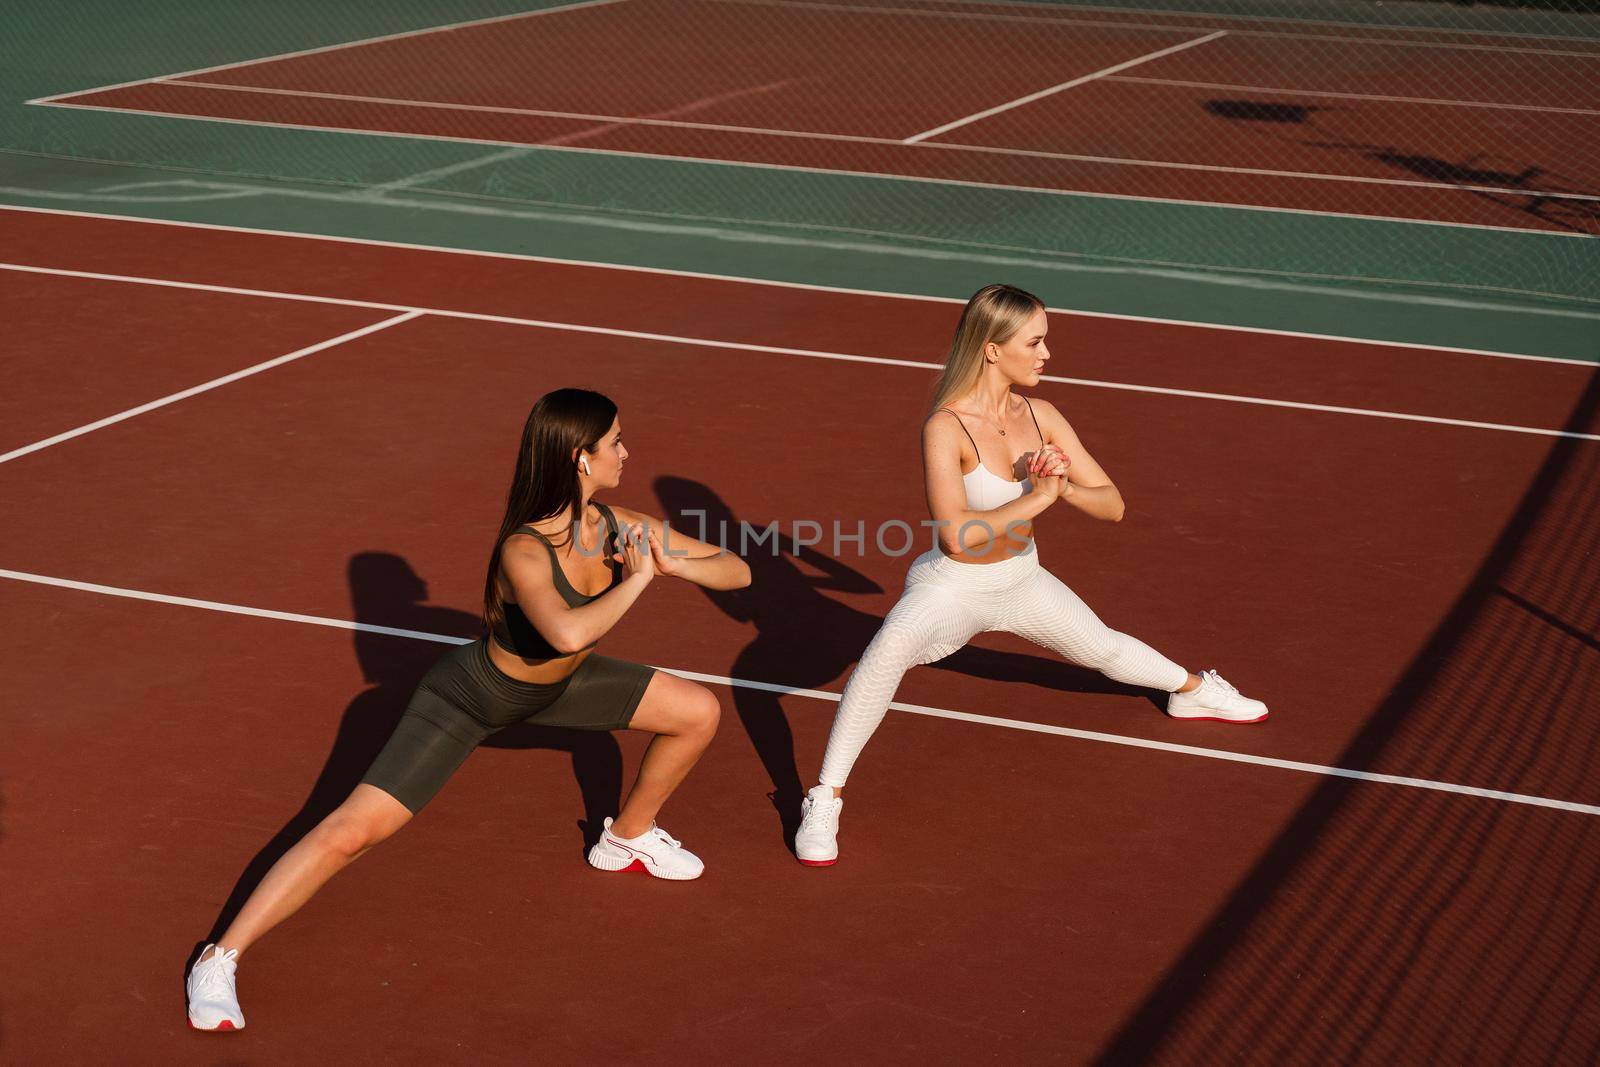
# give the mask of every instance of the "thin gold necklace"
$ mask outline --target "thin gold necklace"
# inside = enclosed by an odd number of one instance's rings
[[[1001,436],[1006,436],[1007,432],[1003,425],[998,423],[993,424]],[[980,415],[980,421],[983,416]]]

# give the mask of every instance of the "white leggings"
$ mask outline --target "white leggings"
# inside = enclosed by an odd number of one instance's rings
[[[961,563],[934,549],[915,559],[907,575],[904,592],[863,654],[847,684],[829,738],[820,779],[825,786],[842,787],[861,750],[883,718],[904,673],[913,666],[932,662],[954,653],[979,632],[999,630],[1012,632],[1050,649],[1078,665],[1097,670],[1118,682],[1172,692],[1184,686],[1189,672],[1137,639],[1109,629],[1072,590],[1041,566],[1032,541],[1024,553],[994,564]]]

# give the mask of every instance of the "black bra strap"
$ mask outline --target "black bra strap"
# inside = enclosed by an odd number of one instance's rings
[[[939,410],[949,413],[956,418],[964,433],[968,436],[969,440],[973,445],[978,462],[980,466],[982,465],[981,454],[975,440],[965,426],[963,421],[957,413],[947,407],[941,407]]]
[[[594,505],[601,514],[607,526],[607,534],[604,541],[608,543],[608,551],[615,551],[619,536],[619,527],[612,511],[605,505],[595,500]],[[554,555],[555,551],[554,545],[545,534],[531,525],[526,524],[517,528],[513,533],[528,533],[539,539]]]
[[[559,580],[564,580],[565,576],[560,567],[558,552],[548,536],[531,525],[524,525],[516,529],[513,533],[526,533],[531,535],[541,542],[550,554],[552,565],[557,575]]]
[[[622,564],[613,558],[615,553],[621,550],[620,539],[620,527],[611,509],[603,503],[595,501],[595,505],[607,525],[608,533],[603,543],[607,566],[611,569],[613,576],[612,585],[617,584],[621,579]]]
[[[1037,418],[1033,411],[1030,400],[1024,396],[1023,398],[1028,407],[1030,414],[1034,422],[1041,444],[1044,445],[1044,437],[1038,423]]]
[[[545,534],[530,525],[523,525],[512,532],[530,534],[538,539],[544,546],[549,554],[552,571],[552,580],[558,590],[563,592],[564,600],[569,592],[573,596],[582,596],[572,587],[561,566],[558,552],[553,544]]]
[[[546,535],[531,525],[526,524],[513,531],[513,534],[527,533],[535,537],[553,551],[554,547]]]
[[[513,533],[528,533],[534,536],[545,546],[551,557],[552,577],[558,589],[573,598],[589,600],[594,598],[578,592],[572,585],[561,566],[559,555],[554,545],[545,534],[530,525],[523,525]],[[611,587],[621,582],[621,565],[611,557],[618,549],[619,528],[612,512],[604,504],[594,503],[607,524],[608,532],[602,541],[602,550],[605,554],[607,566],[612,572]]]
[[[600,513],[606,524],[608,529],[608,537],[615,539],[618,533],[618,525],[616,520],[614,514],[608,506],[595,500],[594,504],[596,508]]]

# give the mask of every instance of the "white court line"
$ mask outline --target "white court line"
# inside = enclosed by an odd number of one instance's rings
[[[1133,76],[1110,76],[1106,81],[1161,85],[1267,94],[1316,97],[1488,109],[1525,111],[1592,116],[1600,116],[1600,110],[1439,98],[1425,98],[1228,84]]]
[[[615,3],[621,0],[583,0],[570,4],[429,27],[242,60],[186,71],[160,74],[134,80],[59,93],[26,101],[37,106],[71,98],[164,80],[216,72],[365,45]],[[1600,53],[1468,44],[1237,29],[1228,31],[1234,35],[1417,47],[1498,51],[1600,59]],[[758,6],[789,7],[880,14],[896,14],[941,18],[975,18],[980,20],[1046,22],[1064,25],[1089,25],[1089,20],[951,12],[783,0],[717,0]],[[1215,25],[1189,26],[1166,25],[1154,26],[1147,23],[1109,23],[1098,21],[1091,24],[1158,32],[1207,32]],[[1481,33],[1495,36],[1495,31],[1446,30],[1424,27],[1377,27],[1402,32],[1447,32],[1457,34]],[[1500,34],[1543,39],[1580,39],[1536,35]],[[1252,16],[1200,16],[1233,20],[1248,19]],[[1119,12],[1144,10],[1109,7],[1100,10]],[[1188,12],[1151,12],[1182,15],[1199,14]],[[1285,22],[1265,17],[1255,17],[1262,21]],[[1331,22],[1326,24],[1340,26],[1352,24]]]
[[[1111,166],[1145,166],[1159,170],[1202,171],[1219,174],[1258,174],[1264,178],[1289,178],[1317,181],[1353,182],[1359,186],[1404,186],[1413,189],[1441,189],[1447,192],[1485,192],[1513,197],[1545,197],[1554,200],[1600,200],[1600,195],[1583,192],[1555,192],[1511,186],[1467,186],[1461,182],[1423,181],[1412,178],[1375,178],[1358,174],[1336,174],[1319,171],[1285,171],[1255,166],[1228,166],[1221,163],[1183,163],[1172,160],[1145,160],[1117,155],[1091,155],[950,141],[921,141],[930,136],[1086,82],[1091,82],[1100,75],[1091,75],[997,107],[906,139],[880,138],[853,133],[823,133],[801,130],[775,130],[769,126],[736,126],[726,123],[692,122],[670,118],[635,117],[535,109],[531,107],[500,107],[487,104],[451,104],[441,101],[413,101],[392,96],[360,96],[350,93],[320,93],[310,90],[280,90],[259,85],[224,85],[212,82],[161,82],[233,93],[254,93],[279,96],[438,110],[581,120],[625,126],[670,126],[684,130],[713,130],[719,133],[745,133],[766,138],[797,138],[806,141],[830,141],[941,150],[1082,163],[1104,163]],[[549,141],[523,141],[528,150],[561,148],[560,139]],[[1055,190],[1045,186],[1002,186],[1006,189],[1027,189],[1074,194],[1077,190]],[[746,160],[722,160],[703,158],[706,163],[745,163],[750,166],[763,166]],[[901,177],[926,181],[947,181],[943,179],[905,174]],[[466,170],[467,166],[457,163],[441,171]],[[387,133],[379,130],[349,130],[349,133]],[[342,130],[342,126],[317,126],[323,130]],[[1140,78],[1106,78],[1134,82]],[[165,112],[138,112],[142,114],[169,114]],[[186,115],[190,118],[205,118],[205,115]],[[223,120],[248,123],[254,120]]]
[[[1054,17],[942,11],[924,9],[822,2],[818,0],[707,0],[713,2],[759,6],[843,11],[852,13],[908,15],[917,17],[1069,26],[1085,25],[1155,32],[1206,32],[1217,28],[1216,21],[1229,21],[1251,17],[1198,12],[1148,11],[1152,13],[1194,16],[1200,24],[1192,25],[1097,21]],[[1600,51],[1583,51],[1465,43],[1261,30],[1225,27],[1231,36],[1259,38],[1321,41],[1334,43],[1497,52],[1590,59],[1600,59]],[[1374,26],[1397,32],[1440,33],[1455,35],[1478,32],[1490,36],[1579,41],[1589,38],[1507,34],[1429,27]],[[1144,9],[1065,7],[1046,3],[1037,5],[1006,5],[1065,10],[1139,11]],[[1262,22],[1301,23],[1298,19],[1287,20],[1261,16]],[[1347,25],[1354,24],[1305,20],[1308,24]]]
[[[542,117],[613,124],[647,126],[781,137],[888,145],[904,144],[899,138],[842,134],[639,116],[625,116],[596,113],[447,102],[196,81],[161,79],[158,84],[311,99],[322,99],[446,111]],[[541,142],[525,142],[528,148],[545,147]]]
[[[989,189],[1092,200],[1124,200],[1135,203],[1165,203],[1233,211],[1265,211],[1270,214],[1298,214],[1326,219],[1354,219],[1359,222],[1402,222],[1408,226],[1431,226],[1462,230],[1490,230],[1499,234],[1522,234],[1592,240],[1592,235],[1561,229],[1531,229],[1525,226],[1494,226],[1485,222],[1453,222],[1442,219],[1421,219],[1395,214],[1359,214],[1352,211],[1319,211],[1312,208],[1284,208],[1256,203],[1231,203],[1220,200],[1187,200],[1181,197],[1151,197],[1045,186],[1008,186],[1004,183],[841,169],[836,166],[803,166],[796,163],[762,163],[687,155],[617,149],[597,149],[577,144],[531,144],[527,141],[503,141],[497,138],[463,138],[440,133],[402,133],[396,130],[363,130],[357,126],[321,126],[298,122],[275,122],[266,118],[222,118],[217,115],[192,115],[176,110],[153,110],[146,107],[113,107],[108,104],[77,104],[67,101],[28,101],[41,107],[69,107],[121,115],[151,115],[156,118],[185,118],[191,122],[219,122],[237,126],[271,126],[277,130],[311,130],[320,133],[339,133],[370,138],[401,138],[410,141],[448,141],[463,144],[493,144],[552,152],[573,152],[713,166],[736,166],[750,170],[792,171],[804,174],[844,174],[850,178],[868,178],[974,189]],[[1399,186],[1427,183],[1399,179],[1375,178],[1365,180]],[[970,149],[977,146],[951,146],[942,142],[921,142],[926,149]],[[1332,181],[1364,181],[1324,175]],[[1094,157],[1082,157],[1095,162],[1118,162]],[[1516,194],[1533,195],[1533,190],[1518,189]],[[978,146],[982,153],[997,151]],[[1186,171],[1201,168],[1185,164]],[[1037,154],[1050,158],[1057,154]],[[1460,191],[1463,186],[1447,186]]]
[[[1042,380],[1090,387],[1261,405],[1336,414],[1356,415],[1450,426],[1529,434],[1575,440],[1600,441],[1600,434],[1548,429],[1340,406],[1251,397],[1203,391],[1110,382],[1099,380],[1040,375]],[[943,365],[929,364],[940,369]]]
[[[102,92],[146,84],[168,78],[178,78],[239,68],[264,63],[336,51],[348,48],[426,35],[439,32],[456,30],[617,3],[622,0],[582,0],[569,4],[433,26],[247,59],[181,72],[164,74],[86,89],[76,90],[25,101],[30,104],[45,104],[73,96]]]
[[[1085,730],[892,701],[890,709],[918,715],[1170,753],[1367,782],[1422,789],[1590,815],[1600,815],[1600,806],[1426,779],[1378,773],[1167,742],[1132,736]],[[470,644],[474,639],[384,626],[334,618],[286,612],[122,588],[0,568],[0,578],[115,597],[283,621],[455,645]],[[842,698],[833,692],[662,667],[663,671],[695,681],[803,697],[836,703]]]
[[[511,159],[526,157],[534,148],[506,149],[475,158],[415,173],[387,182],[364,188],[359,199],[380,199],[388,193],[417,187],[435,180]],[[767,91],[772,86],[756,86],[700,99],[665,113],[672,114],[701,109],[729,98]],[[579,139],[606,131],[604,127],[599,130],[586,130],[567,135],[568,138]],[[236,88],[217,83],[173,81],[169,84],[209,85],[214,88]],[[642,117],[634,121],[672,124],[674,120],[662,120],[651,117]],[[267,92],[276,91],[250,86],[248,91]],[[374,102],[395,103],[399,101],[365,98]],[[291,95],[327,96],[332,94],[316,94],[292,93]],[[454,109],[456,105],[438,105]],[[551,143],[558,143],[564,139],[558,138]],[[600,120],[613,123],[619,120]],[[485,110],[474,106],[471,110]],[[517,109],[490,109],[516,111]]]
[[[0,455],[1,464],[199,394],[379,331],[425,314],[421,309],[410,309],[401,314],[348,332],[335,337],[152,401]]]
[[[384,183],[364,188],[358,199],[380,199],[390,192],[417,187],[431,181],[513,158],[525,157],[534,150],[530,149],[507,149],[476,158],[412,174]],[[733,99],[770,92],[787,85],[791,80],[742,87],[735,90],[706,96],[652,115],[638,117],[644,121],[673,122],[665,117],[699,111]],[[546,144],[557,145],[579,141],[611,131],[618,120],[607,119],[596,127],[572,132],[549,140]],[[172,84],[210,85],[215,88],[228,88],[219,84],[199,82],[170,82]],[[454,105],[438,105],[452,109]],[[262,91],[251,86],[252,91]]]
[[[1094,5],[1072,2],[1069,7],[1046,0],[974,0],[972,2],[1002,7],[1101,12],[1117,14],[1147,14],[1169,16],[1201,15],[1230,21],[1265,22],[1283,25],[1312,25],[1336,28],[1356,28],[1419,33],[1442,33],[1451,35],[1591,42],[1593,38],[1579,35],[1545,34],[1519,31],[1420,25],[1412,26],[1339,20],[1233,13],[1199,12],[1173,8],[1146,8],[1134,6]]]
[[[527,156],[532,149],[520,148],[508,148],[475,158],[411,174],[386,182],[366,187],[361,192],[361,199],[380,199],[389,193],[412,188],[434,180],[510,159]]]
[[[71,91],[28,100],[27,104],[46,104],[78,96],[311,55],[377,43],[611,4],[621,0],[583,0],[575,3],[422,28],[247,59],[195,69]],[[1095,25],[1159,32],[1204,32],[1217,28],[1213,25],[1188,26],[1125,22],[1118,23],[1068,18],[1002,15],[970,12],[943,12],[917,9],[809,2],[802,0],[717,0],[724,3],[926,17],[1051,23],[1063,25]],[[1404,46],[1500,51],[1600,59],[1600,53],[1440,42],[1308,34],[1289,31],[1233,30],[1234,35]],[[1395,27],[1372,23],[1370,27],[1405,32],[1440,32],[1565,40],[1583,39],[1531,34],[1498,34],[1494,31],[1450,30],[1428,27]],[[1345,26],[1362,24],[1273,19],[1265,16],[1232,16],[1189,12],[1149,11],[1166,15],[1190,15],[1234,21],[1248,20]],[[1109,7],[1101,8],[1082,7],[1076,10],[1144,13],[1146,9]],[[1050,6],[1016,4],[1012,6]]]
[[[1525,187],[1476,185],[1472,184],[1356,175],[1330,172],[1313,172],[1125,157],[1103,156],[1042,150],[929,141],[914,143],[913,147],[1065,161],[1224,174],[1239,174],[1300,180],[1429,189],[1451,192],[1491,193],[1499,195],[1585,201],[1600,200],[1600,194],[1564,192]],[[1054,191],[1049,187],[1031,186],[1025,188],[1046,192]]]
[[[0,263],[0,270],[165,287],[405,312],[443,317],[706,348],[938,371],[944,367],[938,363],[711,339],[530,318],[280,292],[14,264]],[[1446,426],[1588,441],[1600,441],[1598,434],[1333,405],[1042,374],[1042,381],[1095,388],[1336,414],[1362,416]],[[34,449],[40,444],[0,458],[1,462],[13,455]]]
[[[164,81],[159,84],[298,98],[323,99],[456,112],[477,112],[558,118],[611,124],[677,128],[834,142],[857,143],[1090,163],[1337,182],[1577,200],[1600,200],[1600,194],[1561,192],[1530,188],[1471,185],[1460,183],[1261,168],[1107,156],[918,139],[938,133],[938,129],[906,139],[697,122],[692,121],[467,104],[190,81]],[[1098,77],[1094,75],[953,123],[950,128]],[[526,151],[563,147],[560,137],[549,141],[492,142],[525,145]],[[1078,195],[1080,191],[1042,186],[1001,186],[1007,188]],[[687,156],[710,163],[767,166],[762,163]],[[441,169],[443,173],[467,169],[502,155]],[[338,127],[316,127],[355,133],[383,133],[388,131]],[[909,180],[946,181],[937,177],[902,175]],[[176,117],[209,118],[204,116],[139,111],[143,114],[170,114]],[[427,139],[431,134],[406,134]],[[249,123],[255,120],[229,120],[224,121]],[[51,106],[79,107],[71,103]],[[438,139],[456,139],[441,135]]]
[[[644,274],[906,301],[964,305],[965,299],[740,276],[478,249],[446,247],[375,239],[283,231],[224,224],[128,216],[61,208],[0,204],[0,210],[202,230],[443,254]],[[1298,331],[1050,306],[1051,313],[1102,319],[1282,337],[1588,367],[1597,366],[1593,360]],[[156,284],[197,285],[131,276],[102,274],[11,264],[10,269]],[[364,305],[351,300],[353,305],[390,309],[392,305]],[[337,299],[302,296],[307,300]],[[253,295],[261,290],[239,290]]]
[[[1227,30],[1218,31],[1139,56],[1092,73],[1067,81],[904,138],[903,143],[914,144],[981,120],[1045,98],[1058,93],[1148,62],[1198,46],[1227,35]]]
[[[248,198],[301,200],[340,205],[371,204],[401,212],[457,213],[477,219],[491,218],[611,229],[677,238],[682,236],[770,247],[818,249],[834,254],[905,258],[987,265],[1008,272],[1019,268],[1076,274],[1145,276],[1196,285],[1314,295],[1320,300],[1369,301],[1518,315],[1600,321],[1600,312],[1498,301],[1504,297],[1584,303],[1600,308],[1600,298],[1497,285],[1329,274],[1257,267],[1225,266],[1025,247],[904,234],[859,227],[815,226],[795,222],[773,223],[781,232],[752,232],[736,229],[735,219],[622,209],[599,214],[584,210],[574,212],[539,201],[523,202],[509,196],[425,187],[411,198],[375,197],[362,187],[301,188],[297,186],[179,178],[106,185],[76,193],[0,184],[0,210],[5,197],[103,203],[177,204]],[[1394,342],[1403,346],[1447,350],[1447,346]],[[139,167],[143,165],[92,160],[106,166]],[[132,194],[132,190],[166,189],[163,193]],[[1359,283],[1332,288],[1318,283]],[[1463,295],[1432,295],[1438,289]],[[1548,359],[1540,355],[1507,358]]]

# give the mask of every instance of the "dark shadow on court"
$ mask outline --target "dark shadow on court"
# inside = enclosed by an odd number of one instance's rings
[[[1590,198],[1600,195],[1593,179],[1585,180],[1555,172],[1544,166],[1477,153],[1454,160],[1389,145],[1343,140],[1313,140],[1285,133],[1282,138],[1301,145],[1359,155],[1398,171],[1406,178],[1453,186],[1498,205],[1577,233],[1600,234],[1600,202]],[[1211,99],[1200,105],[1211,116],[1234,122],[1251,123],[1264,130],[1274,126],[1316,128],[1316,117],[1323,112],[1357,114],[1360,109],[1350,106],[1320,107],[1261,100]]]
[[[1226,119],[1240,121],[1291,124],[1305,124],[1316,112],[1329,109],[1319,107],[1262,101],[1225,100],[1207,100],[1201,105],[1207,113]]]
[[[343,713],[334,743],[302,806],[250,861],[230,894],[206,940],[216,942],[268,870],[283,854],[349,796],[390,736],[422,677],[452,645],[417,639],[355,631],[354,652],[368,688],[357,694]],[[458,638],[476,638],[485,629],[478,615],[427,604],[428,586],[403,557],[383,552],[363,552],[351,557],[347,570],[356,622]],[[522,724],[494,733],[482,747],[555,750],[569,753],[585,806],[579,845],[586,849],[599,835],[603,818],[619,809],[623,762],[619,745],[611,734]]]
[[[1473,798],[1326,777],[1096,1058],[1099,1064],[1367,1062],[1596,1062],[1600,1055],[1600,1016],[1591,1009],[1600,993],[1600,851],[1590,815]],[[1600,726],[1592,698],[1600,671],[1600,455],[1592,441],[1558,438],[1479,570],[1391,691],[1333,765],[1561,798],[1581,791],[1600,757]],[[1569,432],[1593,433],[1600,428],[1600,375],[1596,371],[1564,423]],[[1380,762],[1397,739],[1404,740],[1405,768]]]
[[[815,689],[833,682],[853,666],[883,622],[882,617],[850,607],[824,593],[873,594],[884,591],[877,583],[835,558],[792,540],[768,540],[743,552],[753,576],[748,589],[704,592],[728,617],[755,627],[755,637],[739,651],[728,670],[733,678]],[[797,765],[792,730],[776,693],[735,685],[733,697],[739,718],[774,787],[770,797],[777,811],[785,841],[791,848],[805,786]],[[1157,707],[1165,706],[1146,691],[1112,681],[1097,672],[1077,667],[1044,652],[1037,656],[969,646],[929,667],[1004,682],[1030,684],[1066,693],[1109,693],[1150,698]],[[711,488],[686,478],[658,477],[653,485],[665,518],[673,528],[739,550],[739,519]],[[807,778],[812,778],[820,766],[821,752],[808,761]],[[915,555],[906,555],[904,563],[908,568]]]

